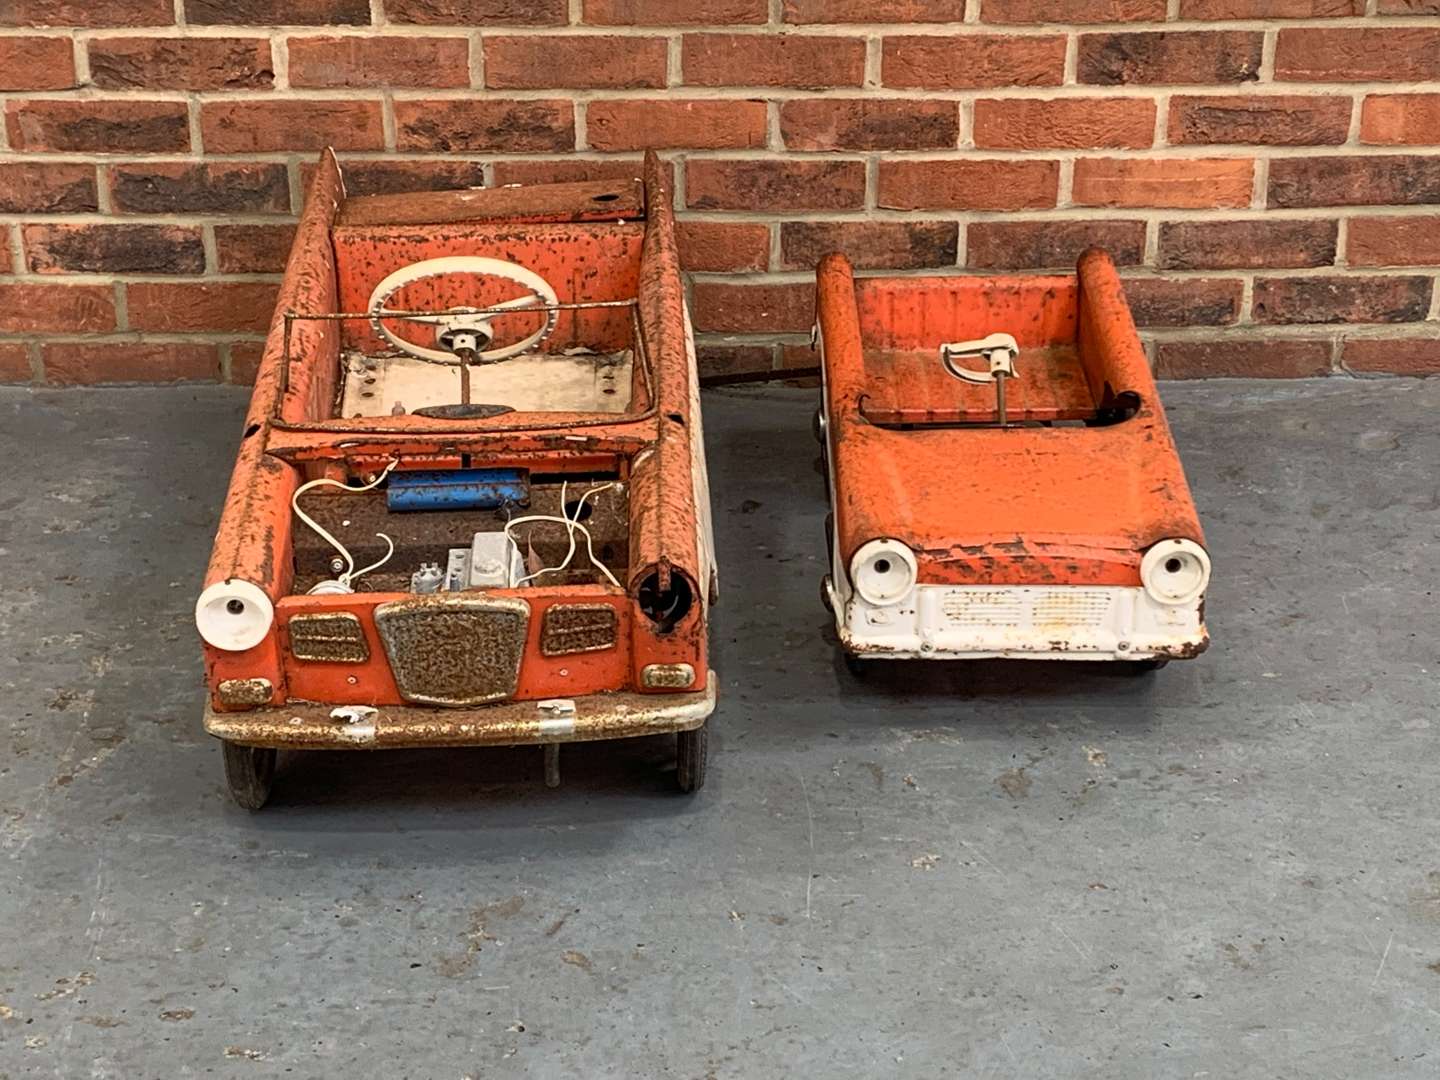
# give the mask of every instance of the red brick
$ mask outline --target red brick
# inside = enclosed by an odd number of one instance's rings
[[[469,41],[463,37],[429,38],[390,35],[373,37],[291,37],[288,42],[290,85],[299,88],[323,88],[416,87],[437,88],[470,86]]]
[[[568,21],[568,0],[385,0],[386,15],[391,22],[433,25],[492,26],[563,25]]]
[[[986,87],[1059,85],[1063,82],[1066,42],[1064,35],[1013,36],[1002,34],[971,34],[885,37],[882,50],[882,82],[886,87],[955,90]]]
[[[1293,220],[1266,218],[1220,221],[1164,222],[1160,228],[1157,266],[1169,269],[1304,268],[1332,265],[1335,257],[1338,227],[1334,220],[1310,219]]]
[[[1440,266],[1440,215],[1417,216],[1353,217],[1348,221],[1346,257],[1350,266]]]
[[[29,269],[36,273],[93,273],[202,274],[206,267],[200,228],[171,225],[127,224],[86,224],[25,225],[23,229],[23,239]]]
[[[370,25],[370,0],[184,0],[188,23],[200,25]]]
[[[1196,279],[1147,278],[1125,278],[1124,291],[1138,326],[1146,327],[1227,325],[1238,321],[1243,285],[1238,279]]]
[[[1348,97],[1288,95],[1250,95],[1223,94],[1211,96],[1171,97],[1168,125],[1168,142],[1175,144],[1339,145],[1347,139],[1353,104]]]
[[[694,272],[730,272],[763,271],[769,266],[770,230],[765,224],[685,220],[677,224],[677,241],[683,270]]]
[[[511,101],[470,98],[461,100],[400,101],[395,103],[398,148],[402,150],[517,152],[562,152],[574,149],[575,131],[572,104],[567,100],[539,100]]]
[[[1295,278],[1256,278],[1251,315],[1256,323],[1320,324],[1350,322],[1411,322],[1423,319],[1429,307],[1432,281],[1429,277],[1333,275]]]
[[[1440,78],[1440,27],[1350,27],[1342,28],[1306,27],[1279,30],[1275,62],[1275,79],[1282,81],[1344,82],[1349,81],[1420,81]]]
[[[769,345],[726,345],[702,344],[697,347],[697,361],[701,378],[772,371],[774,367],[774,347]]]
[[[113,288],[106,286],[58,284],[0,283],[0,332],[15,333],[49,332],[72,333],[99,333],[115,330],[116,322]]]
[[[783,18],[786,23],[805,24],[868,23],[926,23],[959,22],[964,18],[965,0],[783,0]]]
[[[131,283],[126,286],[129,323],[132,329],[144,332],[263,332],[268,330],[274,310],[279,283],[257,282],[196,282],[192,283]]]
[[[240,101],[208,101],[201,105],[201,130],[205,151],[212,153],[248,153],[274,151],[314,151],[329,147],[341,150],[381,149],[385,144],[379,101],[318,99],[259,99]]]
[[[0,344],[0,384],[22,384],[32,382],[33,376],[28,348],[22,344],[15,343],[11,344]]]
[[[883,208],[907,210],[928,209],[995,210],[1037,209],[1055,207],[1058,189],[1059,165],[1049,161],[1004,161],[963,159],[959,160],[880,161],[878,179],[878,205]]]
[[[858,161],[750,160],[692,160],[686,163],[686,202],[690,209],[736,210],[761,213],[781,211],[858,209],[863,205],[865,188],[865,165]]]
[[[1344,340],[1342,348],[1342,362],[1347,369],[1356,372],[1383,373],[1412,376],[1427,376],[1440,375],[1440,338],[1412,338],[1390,339],[1353,338]]]
[[[1085,34],[1080,36],[1077,80],[1082,83],[1102,85],[1235,83],[1259,79],[1263,33],[1246,31],[1165,31],[1157,32]]]
[[[1318,340],[1288,340],[1227,337],[1202,341],[1161,341],[1157,348],[1156,375],[1162,379],[1190,379],[1228,377],[1263,378],[1302,378],[1330,374],[1330,342]]]
[[[764,23],[768,16],[768,0],[583,0],[583,22],[592,25],[661,25],[665,26],[755,24]]]
[[[814,316],[814,285],[808,282],[793,283],[733,284],[698,280],[693,287],[694,321],[697,330],[728,333],[766,333],[809,332]]]
[[[981,21],[993,23],[1021,23],[1089,24],[1115,22],[1162,21],[1166,18],[1166,0],[984,0],[981,11]]]
[[[217,381],[220,370],[218,350],[215,345],[199,343],[134,343],[87,342],[79,344],[53,344],[45,346],[43,353],[45,381],[53,385],[89,385],[111,383],[160,383],[190,381]]]
[[[683,82],[689,85],[736,87],[764,86],[813,89],[861,85],[864,79],[866,46],[860,38],[795,34],[689,34],[683,38],[682,59]]]
[[[1180,0],[1179,18],[1189,20],[1217,20],[1307,18],[1362,16],[1365,12],[1365,0]]]
[[[481,162],[395,159],[348,159],[340,165],[347,195],[374,195],[416,191],[445,190],[484,186],[484,170]],[[306,163],[302,168],[302,178],[307,189],[314,173],[314,164]]]
[[[1105,248],[1118,266],[1137,265],[1143,262],[1146,227],[1144,221],[991,221],[970,223],[967,235],[967,265],[973,268],[1002,270],[1047,269],[1073,270],[1080,254],[1092,245]]]
[[[1397,145],[1440,144],[1440,94],[1413,94],[1375,95],[1366,96],[1362,108],[1360,141],[1370,144]]]
[[[959,134],[959,109],[954,101],[819,98],[786,101],[781,105],[780,118],[781,133],[786,146],[793,150],[906,150],[951,148],[957,146]]]
[[[74,66],[74,49],[69,37],[38,37],[0,37],[0,91],[69,90],[76,85]]]
[[[494,165],[494,180],[497,185],[575,182],[590,180],[619,180],[640,178],[644,169],[640,158],[609,158],[601,160],[591,160],[571,158],[552,158],[532,161],[497,161]]]
[[[489,36],[483,41],[485,86],[502,89],[592,88],[616,89],[665,87],[667,80],[667,42],[662,38],[595,36]]]
[[[284,269],[293,241],[295,226],[290,224],[263,225],[239,224],[235,225],[215,225],[214,230],[218,270],[222,273],[279,273]]]
[[[131,26],[168,26],[174,23],[174,0],[7,0],[0,8],[0,26],[108,27]]]
[[[123,212],[150,213],[285,213],[290,211],[289,181],[286,166],[279,164],[217,162],[204,164],[178,163],[136,163],[109,167],[109,182],[114,209]]]
[[[782,269],[813,270],[824,255],[836,251],[843,252],[858,269],[910,269],[955,266],[959,224],[952,222],[925,222],[857,221],[853,222],[785,222],[781,229]]]
[[[229,383],[236,385],[253,386],[266,348],[265,341],[235,341],[229,345]]]
[[[1098,158],[1078,160],[1075,164],[1072,200],[1078,206],[1190,208],[1224,208],[1242,207],[1250,205],[1254,163],[1248,159],[1132,159]]]
[[[1346,205],[1410,205],[1440,202],[1440,157],[1386,155],[1367,157],[1318,157],[1275,159],[1270,164],[1268,203],[1273,207],[1339,206]]]
[[[1064,98],[1050,100],[1018,98],[1014,99],[981,99],[974,103],[974,141],[977,148],[1025,150],[1056,148],[1082,149],[1099,147],[1146,148],[1154,143],[1156,107],[1152,100],[1137,98]]]
[[[0,163],[0,213],[24,214],[93,212],[98,209],[96,170],[93,165],[77,163],[12,163]]]
[[[188,114],[185,103],[135,100],[63,100],[9,101],[5,106],[10,145],[15,150],[107,153],[187,151],[190,147]]]
[[[591,101],[586,110],[586,136],[590,148],[599,151],[629,151],[649,149],[752,149],[765,147],[767,139],[767,110],[765,102],[758,100],[679,100],[668,98],[639,100]]]
[[[253,90],[270,88],[275,80],[269,40],[261,38],[215,38],[211,37],[157,38],[118,37],[93,39],[88,46],[92,83],[103,89]]]

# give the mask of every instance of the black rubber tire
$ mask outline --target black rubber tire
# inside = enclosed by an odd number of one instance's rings
[[[820,583],[820,598],[821,604],[825,611],[833,616],[834,612],[833,604],[831,598],[830,591],[831,579],[829,574],[822,576]]]
[[[680,791],[688,794],[699,791],[705,784],[708,761],[708,720],[698,728],[677,733],[676,754],[676,782]]]
[[[223,746],[224,771],[231,798],[242,808],[252,811],[260,810],[268,801],[272,790],[278,752],[272,748],[256,748],[225,742]]]

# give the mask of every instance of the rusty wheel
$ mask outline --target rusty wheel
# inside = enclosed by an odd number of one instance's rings
[[[703,787],[706,777],[708,757],[708,720],[698,728],[677,733],[676,759],[677,763],[676,781],[680,791],[692,794]]]
[[[274,748],[256,748],[225,742],[223,746],[224,768],[227,784],[233,800],[242,808],[253,811],[261,809],[269,799],[272,789],[277,753]]]

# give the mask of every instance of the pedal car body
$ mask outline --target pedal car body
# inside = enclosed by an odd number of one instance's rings
[[[1106,253],[1093,248],[1080,259],[1077,274],[1064,276],[855,278],[843,256],[830,255],[818,269],[818,343],[822,352],[823,398],[817,433],[823,441],[833,513],[829,530],[831,569],[823,588],[844,650],[859,658],[1032,658],[1154,662],[1195,656],[1207,647],[1203,600],[1211,565],[1179,457],[1114,266]]]
[[[541,744],[680,732],[679,784],[690,791],[703,781],[706,718],[714,707],[715,680],[707,665],[707,615],[716,587],[692,333],[684,303],[668,189],[654,158],[634,182],[583,183],[346,198],[340,168],[326,152],[313,179],[281,289],[196,617],[206,652],[206,730],[224,741],[232,792],[245,805],[264,803],[277,750]]]

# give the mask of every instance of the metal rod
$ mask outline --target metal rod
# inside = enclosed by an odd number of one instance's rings
[[[560,743],[545,743],[544,748],[544,765],[545,785],[549,788],[558,788],[560,784],[559,759]]]
[[[1006,388],[1007,377],[1004,372],[995,372],[997,407],[997,418],[999,427],[1007,427]]]
[[[315,313],[285,312],[285,319],[333,321],[386,319],[427,319],[454,312],[446,310],[396,310],[382,309],[374,312],[349,312]],[[481,315],[492,314],[510,314],[533,311],[561,311],[606,308],[635,307],[639,301],[635,298],[625,300],[560,303],[551,305],[537,304],[519,308],[496,307],[481,309],[465,309],[460,313]]]

